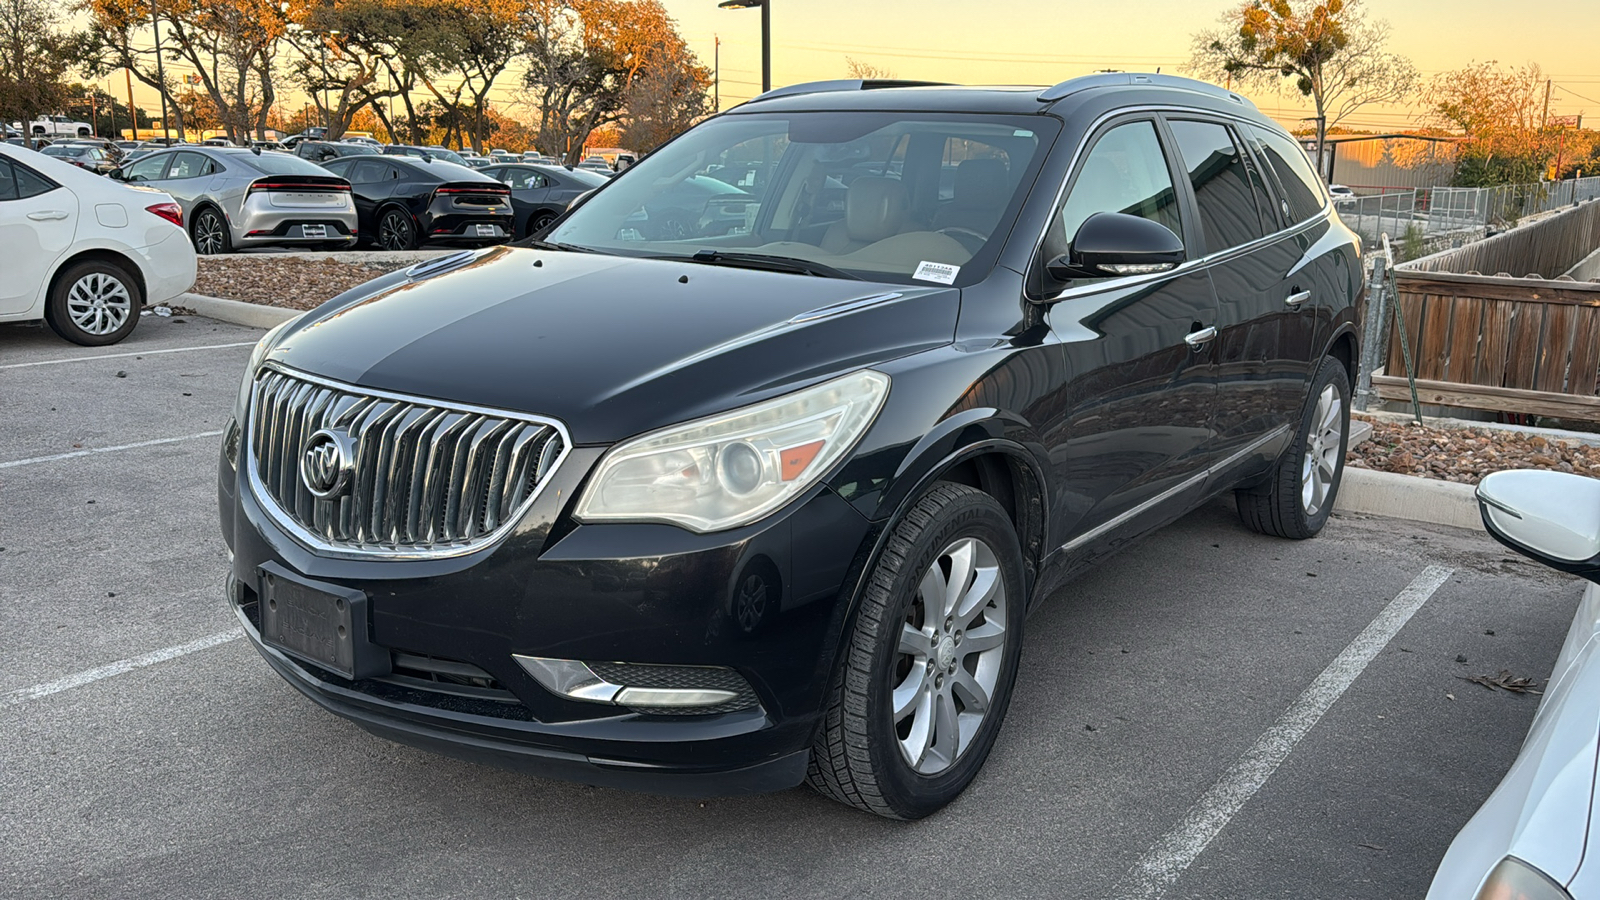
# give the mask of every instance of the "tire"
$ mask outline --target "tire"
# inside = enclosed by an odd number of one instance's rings
[[[375,244],[380,250],[408,250],[415,249],[417,245],[416,227],[410,215],[397,208],[389,208],[379,219]]]
[[[1297,540],[1315,537],[1325,524],[1334,505],[1343,470],[1349,431],[1350,388],[1347,372],[1338,361],[1325,357],[1316,371],[1295,439],[1261,488],[1236,491],[1236,506],[1244,525],[1260,533]]]
[[[973,487],[941,482],[929,489],[896,526],[869,577],[853,630],[846,638],[808,765],[807,783],[827,797],[891,819],[917,819],[933,813],[955,799],[974,779],[996,739],[1011,695],[1020,655],[1024,598],[1022,552],[1010,517],[995,499]],[[955,613],[942,622],[930,615],[924,594],[938,595],[962,554],[974,562],[963,579],[970,587],[956,598]],[[980,718],[962,723],[960,717],[973,714],[979,695],[989,695]],[[895,719],[896,694],[901,694],[902,714]],[[963,616],[961,605],[983,601]]]
[[[124,340],[137,326],[143,301],[138,281],[123,267],[101,260],[87,260],[67,267],[60,273],[53,286],[46,305],[45,318],[52,330],[63,339],[83,346],[105,346]]]
[[[530,216],[524,237],[531,237],[547,228],[556,218],[555,213],[545,212],[539,212]]]
[[[204,256],[219,255],[231,252],[231,238],[228,225],[221,213],[213,207],[202,207],[196,214],[191,227],[191,237],[197,253]]]

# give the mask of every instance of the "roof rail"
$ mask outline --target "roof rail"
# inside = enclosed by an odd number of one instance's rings
[[[748,102],[756,102],[783,97],[826,92],[871,90],[884,88],[930,86],[947,86],[948,83],[911,80],[871,79],[842,79],[818,81],[788,85],[762,93]]]
[[[1193,79],[1156,73],[1118,73],[1101,73],[1074,78],[1060,83],[1041,92],[1037,98],[1042,102],[1053,102],[1080,91],[1102,87],[1138,85],[1146,85],[1186,90],[1233,102],[1254,109],[1254,104],[1241,96],[1216,85]]]

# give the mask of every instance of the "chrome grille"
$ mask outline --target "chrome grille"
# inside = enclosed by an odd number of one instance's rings
[[[564,433],[554,421],[385,393],[269,367],[257,373],[246,442],[252,487],[287,530],[311,547],[341,555],[446,556],[469,552],[497,538],[518,520],[568,450]],[[326,500],[315,497],[302,479],[300,464],[309,437],[324,429],[349,437],[353,465],[346,490]]]

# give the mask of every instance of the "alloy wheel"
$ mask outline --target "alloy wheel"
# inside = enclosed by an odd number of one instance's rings
[[[132,314],[133,302],[126,286],[113,275],[102,272],[93,272],[78,279],[68,291],[66,305],[68,313],[76,326],[87,334],[99,336],[113,333],[122,328]]]
[[[380,225],[379,242],[382,247],[387,250],[401,250],[408,249],[411,243],[411,224],[405,216],[395,212],[391,212],[384,217]]]
[[[1321,511],[1335,482],[1343,440],[1344,417],[1341,396],[1332,384],[1324,387],[1318,398],[1301,466],[1301,498],[1302,508],[1307,516],[1314,516]]]
[[[914,771],[927,777],[949,769],[972,743],[990,710],[1005,651],[1007,622],[1004,580],[993,548],[978,538],[964,537],[942,550],[924,573],[901,630],[892,676],[891,721],[903,759]]]
[[[202,255],[213,255],[221,253],[225,245],[224,224],[219,216],[213,212],[206,211],[199,216],[195,224],[194,240],[197,251]]]

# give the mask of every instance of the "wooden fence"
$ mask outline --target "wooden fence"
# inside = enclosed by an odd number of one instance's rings
[[[1600,421],[1600,283],[1554,280],[1600,245],[1600,203],[1589,203],[1497,237],[1395,267],[1395,281],[1421,402],[1485,410]],[[1373,376],[1374,391],[1384,400],[1410,401],[1399,335],[1392,331],[1385,370]],[[1535,277],[1512,277],[1478,272],[1514,272]]]

